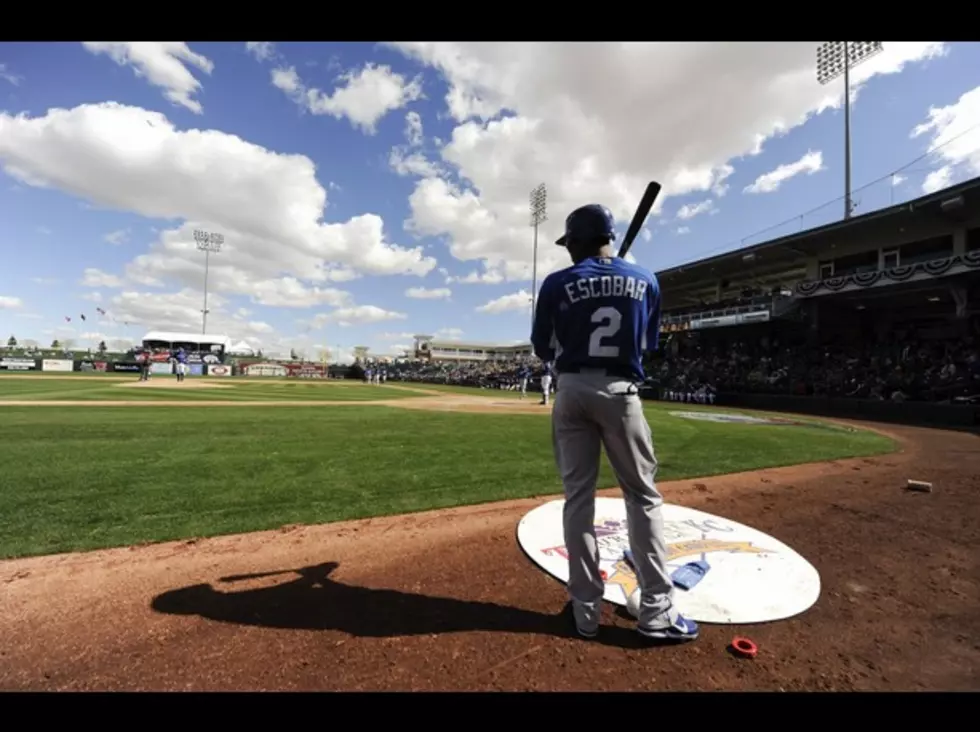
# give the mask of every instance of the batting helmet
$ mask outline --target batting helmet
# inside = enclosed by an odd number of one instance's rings
[[[605,206],[598,204],[590,204],[574,210],[565,220],[565,234],[555,242],[559,246],[566,246],[568,239],[584,239],[607,238],[611,241],[615,239],[615,222],[612,212]]]

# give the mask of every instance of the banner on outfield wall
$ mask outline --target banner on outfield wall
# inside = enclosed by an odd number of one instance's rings
[[[135,373],[141,371],[141,364],[134,362],[113,362],[111,370],[115,372]]]
[[[43,359],[42,364],[42,371],[66,371],[70,372],[74,370],[74,363],[72,360],[60,359]]]
[[[77,363],[75,368],[81,372],[105,372],[109,370],[107,362],[103,361],[82,360]]]
[[[305,363],[286,363],[285,367],[288,376],[302,378],[322,378],[326,375],[327,367],[321,364]]]
[[[150,374],[173,374],[173,364],[169,362],[155,362],[151,364]]]
[[[33,370],[37,368],[37,363],[34,359],[20,358],[2,358],[0,361],[0,370],[22,371],[27,370]]]
[[[188,374],[194,376],[203,376],[204,372],[204,365],[201,363],[189,363],[188,366]]]
[[[255,363],[245,367],[245,376],[274,377],[282,377],[287,375],[287,369],[283,365],[270,363]]]
[[[232,367],[224,364],[208,364],[207,373],[210,376],[232,376]]]

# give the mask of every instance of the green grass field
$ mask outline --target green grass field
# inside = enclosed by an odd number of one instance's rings
[[[547,413],[522,415],[433,412],[356,404],[357,400],[422,396],[408,391],[346,383],[221,380],[233,389],[158,390],[121,389],[101,380],[0,379],[0,557],[7,558],[269,529],[288,524],[309,524],[559,493]],[[766,426],[690,421],[667,414],[690,406],[650,403],[646,411],[655,435],[661,480],[722,474],[753,469],[891,452],[895,443],[877,434],[822,426]],[[60,399],[136,399],[151,399],[306,399],[351,401],[340,406],[200,408],[158,406],[148,410],[125,407],[4,406],[2,401]],[[445,391],[498,396],[506,392],[441,388]],[[615,485],[610,469],[604,464],[599,487]]]
[[[0,378],[0,405],[4,401],[78,400],[91,401],[163,401],[182,400],[189,401],[359,401],[384,400],[424,396],[402,389],[367,385],[359,382],[345,382],[338,384],[316,380],[252,379],[207,378],[206,384],[215,388],[201,387],[197,385],[182,391],[175,389],[131,388],[138,378],[103,377],[87,379],[83,378],[38,376],[34,378],[14,379]],[[176,382],[175,377],[153,376],[153,384],[162,381]]]

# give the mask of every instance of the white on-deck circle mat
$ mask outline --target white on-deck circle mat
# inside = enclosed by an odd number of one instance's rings
[[[777,539],[742,524],[686,507],[664,503],[662,507],[668,548],[668,571],[672,572],[688,562],[704,560],[711,566],[702,580],[690,590],[675,588],[675,605],[681,613],[698,622],[725,624],[761,623],[788,618],[804,612],[816,602],[820,593],[820,574],[805,558]],[[607,575],[604,600],[623,607],[637,585],[636,575],[623,556],[630,543],[627,536],[625,504],[623,498],[597,497],[595,521],[601,568]],[[562,516],[564,500],[554,500],[532,510],[521,519],[517,532],[518,542],[532,561],[561,582],[568,581],[568,565],[564,542]]]

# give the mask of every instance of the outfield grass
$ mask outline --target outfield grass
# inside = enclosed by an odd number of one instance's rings
[[[57,409],[0,406],[0,557],[7,558],[268,529],[288,524],[310,524],[556,493],[562,490],[554,468],[548,415],[509,415],[426,412],[386,407],[352,405],[319,409],[295,407],[190,410],[180,407],[159,407],[149,410],[103,407]],[[894,443],[878,434],[840,429],[723,424],[685,420],[667,414],[674,405],[651,404],[647,409],[661,462],[660,479],[676,479],[893,451]],[[610,469],[604,464],[599,487],[615,485]],[[377,387],[346,386],[335,391]]]
[[[112,401],[165,401],[179,399],[183,401],[357,401],[384,400],[425,396],[415,392],[353,382],[334,382],[315,380],[266,380],[210,379],[204,382],[216,388],[209,388],[196,385],[186,389],[155,388],[151,385],[139,388],[125,386],[136,382],[137,378],[119,380],[83,379],[40,377],[33,379],[5,379],[0,376],[0,401],[43,401],[47,400]],[[151,376],[151,380],[176,382],[176,377]]]

